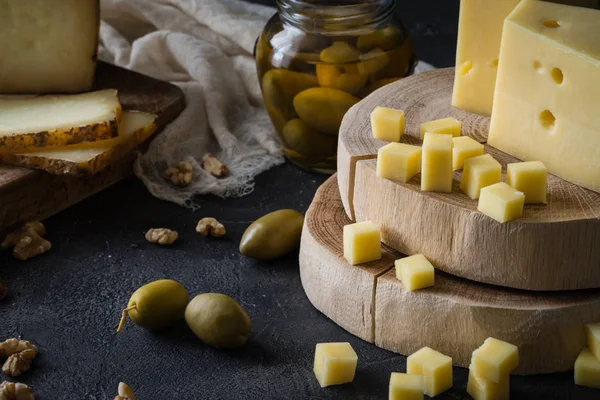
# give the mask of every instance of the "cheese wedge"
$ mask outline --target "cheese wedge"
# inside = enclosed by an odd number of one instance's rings
[[[97,173],[116,161],[131,153],[136,146],[144,141],[156,130],[155,115],[136,111],[124,111],[120,127],[120,134],[117,138],[94,142],[23,153],[0,153],[0,161],[9,164],[30,168],[41,169],[53,174],[78,176],[80,175]]]
[[[44,96],[29,98],[0,98],[0,152],[28,151],[40,147],[54,147],[106,139],[117,136],[121,110],[121,106],[115,89],[108,89],[99,91],[75,95]]]

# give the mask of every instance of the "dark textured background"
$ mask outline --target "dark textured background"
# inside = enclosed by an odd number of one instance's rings
[[[10,296],[0,304],[0,339],[21,336],[40,346],[40,353],[31,370],[18,380],[33,386],[38,399],[113,400],[119,380],[126,381],[135,389],[140,400],[201,399],[386,399],[390,372],[405,370],[405,358],[377,348],[354,337],[335,325],[311,306],[301,287],[296,254],[273,263],[258,263],[240,256],[236,248],[248,223],[268,212],[280,208],[307,209],[315,190],[326,178],[286,165],[263,174],[257,180],[256,190],[246,198],[225,200],[209,196],[199,199],[202,209],[195,212],[152,198],[140,182],[132,178],[46,221],[53,248],[48,254],[27,262],[17,262],[6,252],[0,254],[0,278],[10,289]],[[201,343],[183,323],[160,333],[150,333],[128,322],[123,334],[116,335],[115,329],[122,309],[133,291],[145,283],[162,277],[179,280],[194,295],[203,292],[222,292],[235,298],[246,308],[253,322],[253,331],[249,343],[240,351],[217,351]],[[397,10],[412,32],[420,58],[440,66],[452,66],[455,48],[458,0],[401,1]],[[360,357],[355,381],[350,385],[321,389],[311,372],[315,343],[328,341],[350,341]],[[600,392],[573,386],[572,372],[545,376],[512,378],[512,399],[599,399]],[[170,227],[180,232],[180,239],[173,247],[167,248],[149,244],[144,240],[144,232],[151,227]],[[228,236],[221,240],[201,237],[194,230],[196,222],[203,216],[214,216],[227,226]],[[437,399],[466,399],[466,369],[454,368],[455,387]]]

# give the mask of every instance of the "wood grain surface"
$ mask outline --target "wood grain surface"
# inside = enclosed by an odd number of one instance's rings
[[[311,303],[318,309],[349,332],[381,347],[407,356],[426,345],[452,357],[454,365],[468,367],[472,351],[489,336],[511,342],[519,347],[520,363],[517,374],[535,374],[571,370],[578,354],[585,345],[584,324],[600,319],[600,289],[557,292],[536,292],[511,289],[479,283],[456,277],[437,270],[435,287],[409,293],[396,278],[393,262],[404,255],[384,245],[382,260],[358,266],[350,266],[343,257],[342,231],[344,225],[352,221],[345,215],[335,177],[331,177],[318,191],[307,213],[300,252],[300,272],[303,286]]]
[[[0,237],[13,227],[29,220],[44,219],[106,188],[131,174],[133,153],[96,175],[77,178],[65,176],[55,176],[41,171],[9,166],[0,166]],[[105,63],[99,61],[96,73],[95,89],[114,88],[119,89],[119,98],[124,109],[142,111],[157,114],[157,123],[158,131],[178,116],[185,106],[184,96],[180,89],[174,85]]]
[[[420,191],[420,174],[405,184],[382,179],[376,176],[376,154],[378,149],[387,143],[372,137],[369,115],[373,108],[380,105],[405,110],[407,120],[402,142],[420,145],[419,124],[426,121],[451,116],[463,121],[463,134],[485,143],[490,119],[450,107],[453,75],[453,69],[444,69],[413,76],[382,88],[352,108],[345,117],[340,133],[338,165],[339,188],[346,213],[355,221],[371,220],[381,226],[383,242],[405,254],[423,253],[445,272],[476,281],[509,287],[531,290],[568,290],[600,287],[600,194],[570,183],[552,175],[548,176],[548,205],[526,205],[524,217],[504,224],[500,224],[477,211],[477,200],[472,200],[459,189],[461,171],[455,172],[453,193],[449,194],[425,192]],[[506,164],[519,160],[488,145],[484,149],[501,163],[505,172]]]

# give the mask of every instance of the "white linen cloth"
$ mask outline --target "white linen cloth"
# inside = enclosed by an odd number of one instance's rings
[[[211,193],[221,197],[242,196],[252,191],[256,175],[285,161],[281,147],[263,104],[252,54],[255,41],[269,18],[275,13],[275,9],[238,0],[101,0],[102,20],[100,35],[100,59],[178,85],[184,92],[187,104],[185,110],[154,139],[145,154],[140,154],[135,163],[135,172],[154,196],[193,208],[199,207],[193,201],[194,195]],[[192,162],[194,175],[192,183],[184,188],[175,187],[165,176],[165,170],[184,160]],[[231,170],[231,176],[224,179],[215,178],[201,168],[202,156],[209,152],[217,156]]]

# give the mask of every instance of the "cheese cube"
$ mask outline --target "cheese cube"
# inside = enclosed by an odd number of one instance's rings
[[[451,193],[452,189],[453,167],[452,169],[452,152],[453,146],[452,135],[448,134],[439,134],[426,132],[422,149],[421,190],[426,191],[442,192]]]
[[[314,373],[321,387],[326,387],[332,385],[338,385],[352,382],[354,379],[358,358],[357,354],[349,343],[318,343],[316,347],[314,363]]]
[[[585,327],[587,343],[587,347],[590,351],[596,358],[600,360],[600,323],[594,323],[592,324],[587,324]]]
[[[405,115],[403,111],[384,107],[377,107],[370,113],[371,125],[374,138],[387,141],[395,142],[399,142],[403,133],[405,122]]]
[[[575,384],[577,385],[600,389],[600,361],[586,348],[584,348],[576,360],[574,368],[574,376]]]
[[[457,137],[461,135],[461,131],[462,125],[461,121],[454,118],[447,118],[427,122],[420,124],[420,134],[421,140],[424,140],[425,133],[429,132],[433,133],[446,134],[450,134],[454,137]]]
[[[463,168],[465,160],[474,157],[479,156],[484,154],[484,145],[467,136],[462,136],[458,137],[453,137],[453,170],[459,170]]]
[[[480,190],[485,187],[501,182],[502,176],[502,169],[501,164],[488,154],[483,155],[467,159],[464,164],[463,172],[460,185],[461,190],[465,193],[472,199],[478,199],[480,195]]]
[[[396,276],[402,283],[406,290],[411,291],[422,289],[428,287],[433,286],[435,282],[434,273],[435,275],[434,268],[430,262],[421,254],[403,258],[395,261]]]
[[[469,374],[467,388],[467,393],[475,400],[508,400],[510,395],[510,380],[509,376],[504,377],[497,383],[480,378],[472,372],[472,365],[469,368]]]
[[[377,260],[381,259],[381,250],[380,231],[379,227],[370,221],[365,221],[344,226],[343,231],[344,256],[351,265],[355,265]]]
[[[496,89],[488,141],[491,145],[524,161],[543,161],[549,172],[566,180],[595,191],[600,191],[600,114],[597,107],[600,90],[600,43],[597,39],[600,34],[600,11],[536,1],[527,0],[520,3],[505,21]]]
[[[501,182],[481,189],[478,205],[478,210],[488,216],[501,223],[513,220],[523,215],[525,195],[521,192],[514,189],[505,183]]]
[[[392,373],[391,375],[389,387],[389,400],[422,400],[424,397],[423,376],[419,375],[399,373]]]
[[[407,358],[407,374],[414,374],[423,375],[424,381],[424,393],[432,397],[437,395],[451,388],[453,384],[452,362],[452,358],[442,354],[428,347],[424,347]]]
[[[507,170],[506,183],[515,189],[525,194],[525,204],[546,203],[547,183],[547,170],[544,164],[539,161],[512,163],[507,165]]]
[[[515,345],[490,337],[477,349],[473,352],[471,364],[472,371],[477,377],[488,380],[495,383],[499,383],[508,376],[518,366],[519,360],[518,349]]]
[[[91,90],[95,71],[100,19],[99,0],[57,0],[49,1],[27,0],[3,1],[0,5],[0,84],[0,93],[49,93],[82,92]]]
[[[421,161],[421,147],[400,143],[391,143],[379,149],[377,160],[377,176],[395,181],[403,182],[407,182],[415,175],[419,172]]]

